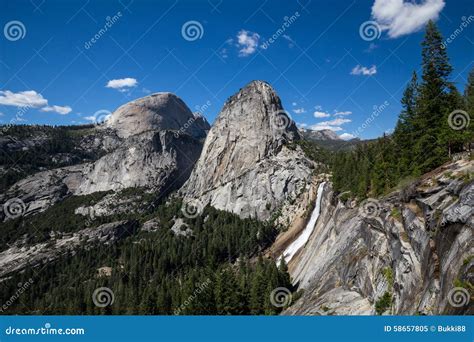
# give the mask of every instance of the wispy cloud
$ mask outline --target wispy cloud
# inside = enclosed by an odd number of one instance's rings
[[[369,68],[365,67],[366,66],[356,65],[352,70],[350,74],[353,75],[360,75],[369,76],[373,75],[377,73],[377,69],[375,65],[374,65]]]
[[[306,112],[305,108],[301,107],[302,108],[297,108],[293,109],[293,112],[297,114],[299,114],[306,113]]]
[[[246,57],[256,52],[258,45],[259,45],[260,35],[257,33],[245,30],[240,30],[237,35],[237,46],[239,49],[239,57]]]
[[[353,121],[349,119],[337,118],[337,119],[326,121],[321,122],[311,126],[311,129],[316,130],[321,130],[326,129],[334,131],[339,131],[344,130],[340,126],[350,122]]]
[[[33,90],[25,91],[20,92],[16,93],[15,93],[8,90],[4,91],[0,91],[0,105],[12,106],[21,107],[33,107],[35,108],[45,106],[48,104],[48,100],[46,99],[40,94]]]
[[[313,114],[315,118],[326,118],[332,116],[329,113],[321,111],[315,111]]]
[[[355,138],[356,136],[352,134],[348,133],[344,133],[340,135],[339,134],[339,138],[343,139],[344,140],[350,140]]]
[[[138,84],[137,80],[134,78],[124,78],[122,79],[115,79],[108,81],[106,87],[109,88],[120,90],[129,88],[134,87]]]
[[[296,123],[296,125],[300,128],[304,128],[308,127],[308,124],[304,123]]]
[[[72,110],[72,108],[68,106],[60,106],[54,105],[52,106],[47,106],[43,108],[39,109],[43,112],[55,112],[59,114],[64,115],[69,114]]]
[[[382,30],[387,30],[389,37],[394,38],[415,32],[419,30],[430,20],[434,20],[438,18],[439,14],[445,5],[445,0],[422,0],[417,2],[413,1],[395,0],[375,0],[372,9],[372,16],[378,23]]]
[[[345,116],[350,115],[353,113],[350,111],[335,111],[334,116]]]

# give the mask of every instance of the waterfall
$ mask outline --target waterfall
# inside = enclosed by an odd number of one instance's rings
[[[287,264],[299,250],[305,245],[309,238],[315,227],[320,214],[322,197],[324,188],[325,182],[322,182],[319,186],[317,191],[317,195],[315,207],[312,213],[309,221],[303,231],[298,237],[298,238],[289,245],[278,259],[278,263],[283,255]]]

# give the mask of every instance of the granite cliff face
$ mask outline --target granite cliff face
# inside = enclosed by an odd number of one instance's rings
[[[242,217],[255,217],[265,221],[287,200],[296,198],[311,183],[312,164],[297,147],[290,149],[288,145],[301,138],[295,124],[283,109],[279,98],[270,85],[261,81],[253,81],[228,100],[213,125],[205,141],[202,153],[189,179],[180,191],[184,195],[186,200],[199,200],[202,205],[209,204],[214,207],[235,213]]]
[[[366,201],[358,205],[343,203],[334,196],[330,184],[325,186],[320,215],[314,230],[306,244],[291,261],[289,265],[293,280],[304,292],[302,297],[283,313],[290,315],[338,315],[375,314],[377,305],[380,313],[399,314],[473,314],[473,306],[462,305],[458,308],[451,303],[462,300],[463,284],[472,284],[474,280],[474,241],[473,232],[474,182],[467,183],[460,178],[462,174],[474,171],[474,162],[460,161],[438,169],[407,188],[380,199]],[[382,306],[382,299],[387,292],[393,299]]]
[[[93,161],[36,173],[15,183],[0,196],[2,203],[16,197],[25,203],[24,214],[28,215],[43,211],[52,205],[72,195],[83,195],[101,191],[116,191],[132,187],[142,187],[165,194],[180,187],[188,177],[201,152],[202,140],[210,126],[205,119],[192,113],[182,100],[170,93],[157,93],[126,104],[113,113],[106,124],[94,127],[87,137],[96,136],[80,142],[86,146],[102,150],[102,156]],[[9,219],[8,215],[3,214],[3,219]]]

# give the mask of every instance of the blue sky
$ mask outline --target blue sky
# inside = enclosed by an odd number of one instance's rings
[[[268,81],[279,94],[285,108],[299,125],[316,128],[329,128],[346,138],[356,134],[362,138],[377,137],[393,128],[400,109],[400,96],[413,70],[419,70],[423,24],[430,18],[436,19],[444,37],[455,36],[446,46],[454,69],[452,79],[462,91],[469,71],[474,65],[474,13],[471,0],[429,0],[407,3],[401,0],[331,1],[302,0],[294,1],[183,1],[122,0],[118,1],[1,0],[0,24],[3,30],[0,40],[0,123],[45,124],[73,124],[88,123],[99,112],[110,111],[127,102],[154,92],[169,91],[181,97],[193,111],[201,111],[212,124],[226,99],[253,79]],[[361,25],[365,23],[367,30],[360,32]]]

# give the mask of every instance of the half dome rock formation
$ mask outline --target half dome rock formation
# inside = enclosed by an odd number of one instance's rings
[[[216,208],[236,213],[242,217],[255,217],[261,220],[269,219],[285,201],[293,200],[311,183],[312,163],[305,157],[303,152],[292,142],[301,139],[295,124],[283,109],[280,99],[270,85],[261,81],[253,81],[227,101],[208,134],[200,157],[189,179],[181,190],[186,200],[199,200],[202,205],[209,204]]]
[[[121,138],[127,138],[133,135],[140,134],[149,131],[154,131],[171,130],[180,131],[186,125],[186,133],[191,136],[198,139],[205,138],[209,125],[204,118],[193,114],[186,104],[177,96],[171,93],[165,92],[159,92],[130,102],[118,108],[107,121],[105,127],[113,128]]]
[[[113,130],[123,141],[119,148],[86,167],[84,180],[75,193],[80,194],[87,194],[99,191],[118,190],[130,187],[147,187],[166,192],[180,187],[188,177],[201,152],[202,144],[201,140],[205,137],[209,126],[206,120],[194,114],[180,98],[170,93],[157,93],[133,101],[122,106],[115,111],[106,122],[106,128]]]

